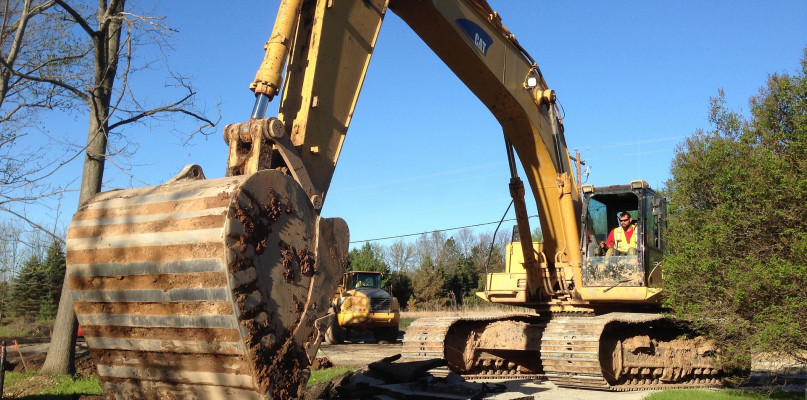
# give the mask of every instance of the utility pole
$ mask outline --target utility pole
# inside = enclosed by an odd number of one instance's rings
[[[581,156],[577,148],[574,148],[575,156],[570,158],[575,162],[576,168],[576,179],[578,191],[582,196],[582,174],[581,169],[582,165],[586,165],[584,160],[581,160]]]

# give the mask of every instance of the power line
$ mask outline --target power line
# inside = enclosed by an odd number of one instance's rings
[[[630,142],[620,142],[613,144],[591,145],[585,146],[587,150],[592,148],[601,149],[605,149],[610,148],[630,146],[667,141],[678,140],[687,136],[672,136],[668,137],[651,139],[646,139],[638,140]]]
[[[515,217],[510,219],[506,219],[502,221],[496,221],[469,225],[451,228],[440,229],[421,232],[419,233],[414,233],[392,236],[379,238],[362,240],[352,241],[348,242],[351,244],[369,242],[379,241],[383,240],[401,238],[415,236],[419,236],[425,234],[437,232],[443,232],[462,229],[466,228],[470,228],[488,225],[497,224],[501,222],[516,221]],[[527,218],[533,218],[538,217],[538,215],[532,215]]]

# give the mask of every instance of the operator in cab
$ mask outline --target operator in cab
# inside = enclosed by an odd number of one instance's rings
[[[619,214],[620,226],[613,229],[605,242],[600,242],[600,246],[602,250],[606,250],[606,257],[617,255],[637,255],[636,238],[633,219],[628,212],[624,211]]]

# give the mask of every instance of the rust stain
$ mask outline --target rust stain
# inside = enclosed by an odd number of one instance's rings
[[[152,327],[137,327],[106,325],[90,325],[81,327],[86,337],[128,338],[138,339],[175,340],[184,341],[207,342],[240,342],[240,332],[236,329],[214,328],[184,328],[172,327],[168,328]]]
[[[69,229],[68,235],[68,239],[81,238],[89,238],[105,236],[123,235],[145,233],[158,233],[180,231],[191,231],[205,229],[221,228],[224,223],[224,215],[210,215],[194,218],[178,219],[174,219],[170,217],[163,220],[139,223],[114,224],[108,225],[80,227],[73,227]]]
[[[230,202],[231,195],[225,191],[214,197],[208,197],[195,199],[135,205],[120,207],[87,210],[83,210],[76,213],[73,220],[95,220],[119,217],[129,217],[156,214],[175,213],[189,211],[195,211],[225,206]]]
[[[96,353],[95,361],[97,365],[116,366],[125,366],[129,367],[163,369],[171,371],[181,370],[207,372],[236,374],[249,368],[243,356],[212,354],[176,354],[168,352],[157,352],[122,350],[101,350]]]
[[[227,283],[225,275],[219,272],[208,272],[204,273],[182,274],[127,275],[111,276],[69,277],[70,290],[121,290],[156,289],[167,290],[181,288],[205,288],[226,287]]]
[[[231,303],[222,301],[201,301],[197,302],[138,302],[116,303],[82,302],[74,302],[74,308],[78,314],[118,314],[141,315],[185,315],[189,316],[210,315],[232,315],[234,311]]]
[[[117,248],[80,250],[67,250],[66,255],[68,265],[83,264],[116,263],[122,264],[146,261],[165,263],[180,260],[184,260],[221,257],[221,242],[212,242],[210,243],[203,243],[172,245]]]

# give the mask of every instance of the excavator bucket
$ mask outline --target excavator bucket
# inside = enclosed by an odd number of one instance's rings
[[[325,315],[347,258],[348,230],[344,220],[320,218],[302,189],[291,177],[271,169],[250,175],[207,180],[176,180],[160,186],[101,193],[82,206],[69,227],[67,246],[67,276],[78,319],[98,370],[105,396],[118,399],[195,398],[279,399],[301,397],[307,381],[309,361],[318,348],[322,330],[314,328],[316,320]]]

